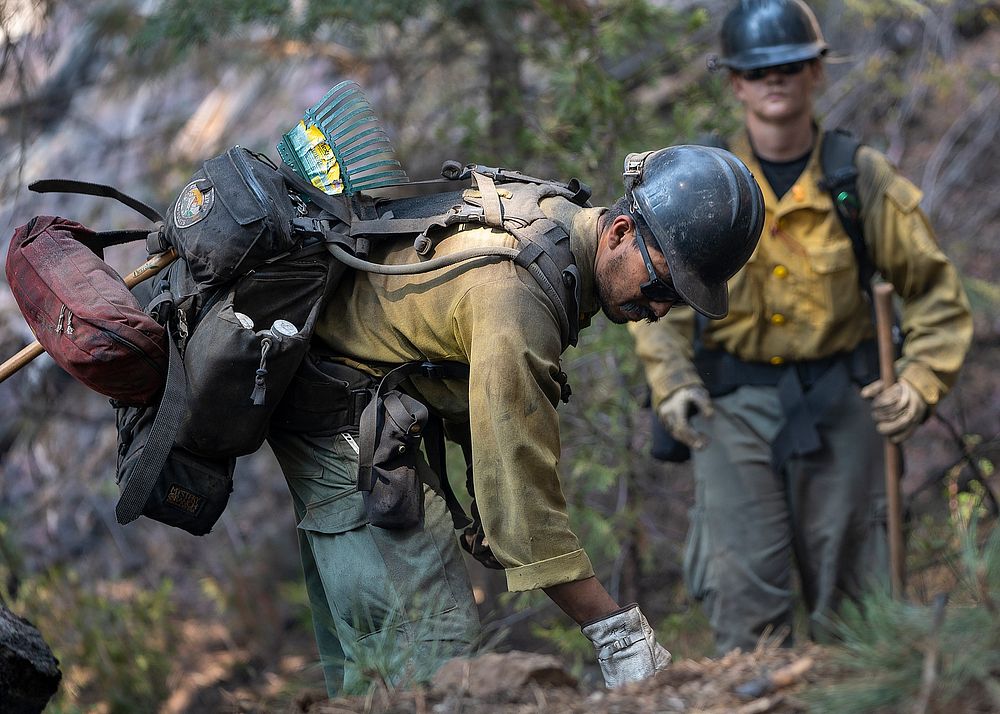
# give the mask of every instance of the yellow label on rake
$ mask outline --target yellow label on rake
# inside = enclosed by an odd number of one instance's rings
[[[344,186],[341,175],[341,168],[335,157],[334,153],[322,131],[315,125],[306,126],[305,121],[300,121],[298,129],[304,139],[304,152],[300,147],[297,152],[312,184],[329,195],[335,195],[343,192]]]
[[[305,121],[299,121],[298,125],[285,135],[286,144],[292,151],[310,183],[324,193],[333,196],[344,192],[344,183],[337,158],[321,129],[314,124],[306,125]]]

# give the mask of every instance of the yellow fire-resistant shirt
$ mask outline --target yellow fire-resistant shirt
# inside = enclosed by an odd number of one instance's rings
[[[594,574],[590,561],[570,527],[559,475],[560,438],[556,406],[560,398],[560,327],[554,308],[530,273],[506,259],[491,263],[466,263],[420,275],[390,276],[356,272],[344,279],[326,308],[316,334],[329,350],[359,368],[423,360],[452,360],[470,365],[469,382],[412,377],[410,392],[447,420],[470,420],[475,494],[486,537],[498,561],[505,566],[510,591],[530,590],[586,578]],[[585,322],[598,308],[594,279],[599,217],[605,209],[583,209],[560,197],[543,199],[541,209],[569,232],[571,249],[580,275],[581,312]],[[481,227],[463,227],[442,239],[435,249],[434,258],[485,245],[516,247],[514,238],[505,232]],[[413,263],[421,260],[407,241],[386,241],[393,245],[374,246],[371,261],[389,264]]]
[[[730,311],[726,318],[708,322],[701,335],[708,349],[722,349],[743,360],[775,364],[820,358],[851,350],[874,333],[871,309],[859,288],[858,269],[851,242],[835,211],[830,194],[818,185],[822,177],[818,142],[802,174],[779,201],[768,184],[744,133],[730,141],[731,151],[746,163],[761,185],[767,210],[761,239],[749,262],[729,281]],[[968,302],[956,270],[941,251],[919,204],[922,194],[912,183],[897,174],[883,154],[864,146],[857,152],[858,184],[865,238],[874,265],[902,299],[902,329],[906,337],[895,371],[914,386],[928,403],[934,406],[953,384],[972,338],[972,322]],[[692,364],[695,315],[690,308],[680,308],[655,324],[630,325],[656,405],[680,388],[702,382]]]

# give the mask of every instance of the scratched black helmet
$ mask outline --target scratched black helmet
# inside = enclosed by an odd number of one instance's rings
[[[702,146],[680,145],[656,151],[627,155],[623,175],[630,209],[642,218],[666,260],[675,290],[697,311],[711,318],[723,318],[728,312],[727,282],[749,259],[759,240],[764,218],[764,202],[760,188],[747,167],[730,151]]]
[[[801,0],[742,0],[725,16],[720,35],[722,56],[716,60],[717,64],[738,71],[775,66],[819,58],[829,50],[815,16],[809,7]]]

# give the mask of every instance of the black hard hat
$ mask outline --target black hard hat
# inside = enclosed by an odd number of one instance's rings
[[[730,151],[702,146],[682,145],[626,157],[623,177],[630,206],[646,223],[667,263],[675,289],[695,310],[711,318],[723,318],[728,312],[727,281],[745,264],[757,245],[764,221],[764,202],[760,188],[747,167]]]
[[[720,34],[722,57],[717,59],[717,64],[739,71],[791,63],[818,58],[825,54],[828,48],[814,14],[802,0],[743,0],[725,16]]]

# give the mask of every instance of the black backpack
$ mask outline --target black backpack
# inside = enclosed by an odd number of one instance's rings
[[[265,158],[237,146],[205,162],[175,200],[163,228],[149,244],[151,254],[174,247],[181,259],[133,291],[147,311],[165,326],[170,341],[167,380],[158,406],[142,408],[116,404],[119,437],[117,479],[122,493],[115,512],[123,525],[143,515],[198,535],[208,533],[228,503],[236,457],[257,451],[265,438],[269,419],[306,353],[323,299],[345,269],[327,251],[322,240],[295,221],[308,215],[303,203],[293,201],[289,185],[276,166]],[[345,204],[331,200],[340,216],[328,211],[313,211],[313,218],[338,223],[347,216]]]
[[[264,440],[269,419],[306,353],[322,300],[346,268],[327,252],[324,237],[336,227],[344,234],[351,215],[344,199],[325,196],[307,208],[285,176],[267,158],[237,146],[203,164],[152,231],[110,231],[99,234],[101,248],[144,238],[151,256],[174,250],[180,258],[132,291],[142,307],[166,328],[168,355],[167,376],[154,406],[135,406],[114,401],[118,431],[117,481],[122,492],[115,513],[123,525],[143,515],[199,536],[209,532],[228,503],[236,457],[256,451]],[[152,220],[161,217],[155,210],[111,187],[66,180],[43,180],[29,186],[38,192],[71,192],[116,198]]]

